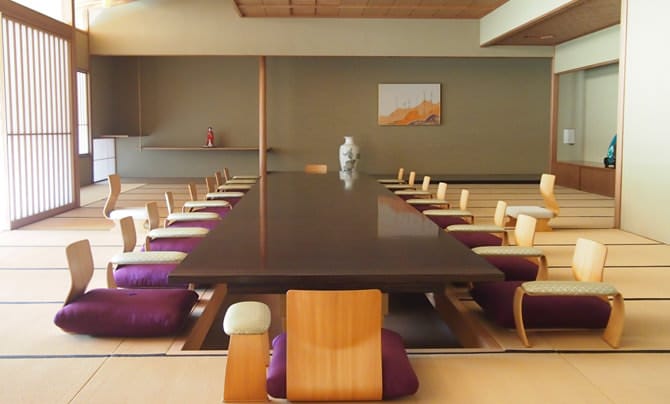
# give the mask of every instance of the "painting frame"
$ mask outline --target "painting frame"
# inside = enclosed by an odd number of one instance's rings
[[[381,126],[441,126],[441,83],[378,83],[378,104],[377,123]]]

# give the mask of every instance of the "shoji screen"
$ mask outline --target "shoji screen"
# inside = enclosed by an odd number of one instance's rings
[[[10,226],[14,228],[62,210],[71,208],[74,204],[73,136],[71,106],[71,73],[70,42],[66,39],[29,26],[3,16],[2,21],[2,36],[4,87],[4,142],[6,171],[7,180]]]

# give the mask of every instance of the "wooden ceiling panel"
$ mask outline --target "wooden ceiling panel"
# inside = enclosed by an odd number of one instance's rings
[[[621,11],[621,0],[584,0],[572,4],[525,26],[504,36],[492,41],[486,45],[556,45],[605,28],[619,24]]]
[[[289,18],[369,18],[480,19],[509,0],[234,0],[241,17],[272,18],[278,17]],[[620,22],[621,0],[574,0],[569,4],[490,41],[484,46],[497,45],[556,45],[593,32],[615,25]]]
[[[349,18],[460,18],[479,19],[509,0],[234,0],[242,17],[326,17]],[[311,8],[311,13],[307,11],[306,7]],[[263,12],[257,11],[262,8]]]

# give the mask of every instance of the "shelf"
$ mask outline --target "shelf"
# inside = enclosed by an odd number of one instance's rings
[[[96,137],[94,137],[94,139],[99,138],[121,138],[136,137],[136,135],[120,134],[103,134]]]
[[[142,146],[140,150],[149,150],[172,151],[257,151],[260,149],[257,147],[208,147],[200,146],[190,147],[168,146]],[[270,151],[271,147],[266,150]]]

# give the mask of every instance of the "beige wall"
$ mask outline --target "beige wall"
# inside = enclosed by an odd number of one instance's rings
[[[670,243],[670,215],[666,214],[670,201],[670,188],[669,163],[670,137],[668,133],[670,122],[667,99],[670,95],[670,80],[667,69],[670,64],[670,54],[664,51],[666,39],[670,33],[670,26],[667,22],[667,17],[670,13],[670,2],[628,1],[625,68],[625,93],[623,123],[623,134],[621,224],[622,229],[643,235],[666,243]]]
[[[481,19],[480,38],[480,43],[484,44],[492,40],[518,28],[549,13],[558,8],[577,1],[578,0],[510,0],[503,5]]]
[[[273,149],[269,154],[268,169],[273,170],[298,170],[307,162],[323,162],[337,169],[337,149],[345,135],[353,135],[361,148],[361,171],[372,173],[392,173],[400,165],[424,173],[447,174],[539,174],[548,168],[548,148],[550,59],[389,58],[323,57],[268,57],[268,142]],[[214,127],[218,142],[231,146],[257,145],[257,57],[142,57],[141,61],[142,109],[143,143],[147,145],[197,146],[203,144],[208,124]],[[202,176],[226,165],[236,172],[257,170],[256,153],[210,151],[202,152],[139,151],[137,137],[118,141],[118,172],[125,176]],[[381,127],[376,124],[378,83],[396,83],[401,82],[442,83],[443,124],[435,127]],[[133,58],[101,58],[93,59],[94,73],[100,71],[104,75],[93,78],[98,97],[105,97],[110,104],[122,102],[133,104],[132,89],[125,93],[119,90],[136,77],[128,66],[137,66]],[[107,108],[105,117],[96,115],[96,120],[109,122],[122,121],[132,126],[133,116],[126,117],[120,108]],[[524,158],[512,158],[521,146],[525,149]]]
[[[556,46],[554,62],[554,73],[560,73],[613,62],[618,61],[620,50],[620,26],[616,25]]]
[[[115,7],[97,9],[97,15],[91,15],[91,54],[104,55],[241,55],[405,56],[546,57],[553,56],[553,47],[520,47],[516,46],[481,48],[479,44],[479,20],[404,19],[253,18],[239,18],[231,0],[142,0]]]

